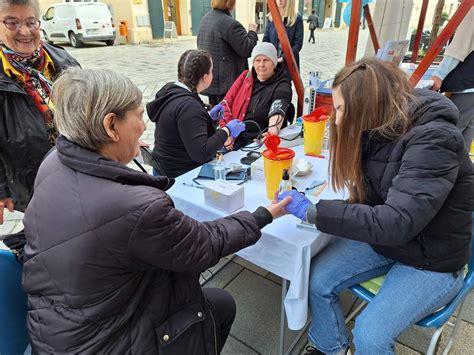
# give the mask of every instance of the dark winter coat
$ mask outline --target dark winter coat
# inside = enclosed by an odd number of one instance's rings
[[[213,80],[209,88],[204,91],[203,94],[224,96],[234,81],[240,74],[244,70],[248,67],[247,60],[256,44],[258,40],[256,32],[252,31],[246,31],[245,28],[226,11],[213,9],[202,18],[199,31],[197,38],[197,45],[198,49],[203,49],[210,52],[213,60]]]
[[[317,205],[316,225],[320,231],[372,244],[375,251],[399,262],[423,269],[441,272],[452,272],[460,270],[468,261],[470,254],[471,224],[471,213],[474,208],[474,183],[473,166],[464,147],[462,135],[456,127],[456,123],[459,113],[452,102],[438,93],[427,90],[416,90],[417,102],[413,114],[413,127],[398,140],[389,141],[373,136],[364,135],[362,159],[364,175],[368,186],[368,196],[366,204],[349,204],[345,201],[321,200]]]
[[[299,56],[299,52],[301,51],[303,44],[304,31],[303,22],[301,15],[297,14],[296,22],[291,26],[285,26],[288,37],[298,68],[300,68]],[[277,50],[279,57],[284,57],[276,29],[273,21],[268,21],[263,38],[263,42],[269,42],[273,44]],[[286,17],[283,22],[286,23]]]
[[[174,178],[195,168],[213,158],[218,150],[222,148],[229,135],[225,130],[216,130],[213,122],[198,95],[173,83],[168,83],[157,93],[155,99],[146,105],[147,112],[151,121],[155,122],[155,140],[153,152],[160,162],[166,176]]]
[[[309,23],[309,29],[312,30],[313,30],[319,27],[319,19],[317,15],[313,14],[308,17],[306,22]]]
[[[42,114],[37,109],[32,99],[21,86],[5,74],[0,59],[0,199],[10,197],[14,200],[15,208],[23,212],[30,198],[36,174],[41,161],[50,148]],[[56,75],[69,66],[79,66],[78,62],[67,53],[64,49],[44,43],[44,48],[51,58],[54,64]]]
[[[442,82],[440,90],[442,92],[458,92],[474,88],[474,50],[465,58],[465,60],[459,63],[445,78]]]
[[[260,208],[254,213],[242,212],[211,222],[200,223],[175,209],[173,202],[164,191],[171,185],[171,181],[163,177],[155,177],[133,170],[60,138],[57,143],[57,150],[49,155],[41,165],[35,184],[35,192],[24,219],[27,239],[23,279],[23,286],[28,295],[29,308],[27,322],[34,354],[214,354],[214,325],[199,283],[199,273],[218,262],[220,258],[256,242],[261,234],[260,229],[272,219],[267,209]]]

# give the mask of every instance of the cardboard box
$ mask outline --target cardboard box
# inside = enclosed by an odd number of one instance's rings
[[[212,181],[204,186],[204,198],[205,204],[228,213],[231,213],[243,207],[245,202],[244,186],[229,182],[223,181]]]
[[[265,182],[264,170],[264,166],[263,157],[260,157],[260,158],[254,161],[250,166],[251,174],[251,178],[252,180]]]

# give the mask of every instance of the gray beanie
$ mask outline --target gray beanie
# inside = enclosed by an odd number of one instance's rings
[[[273,63],[276,68],[277,64],[277,51],[275,47],[272,43],[266,42],[262,42],[257,45],[253,48],[251,56],[252,58],[252,63],[254,62],[257,56],[262,55],[263,55],[269,58]]]

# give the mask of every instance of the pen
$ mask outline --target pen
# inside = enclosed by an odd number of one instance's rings
[[[183,182],[183,184],[182,182],[183,186],[191,187],[200,188],[198,189],[203,189],[203,187],[195,184],[192,184]]]

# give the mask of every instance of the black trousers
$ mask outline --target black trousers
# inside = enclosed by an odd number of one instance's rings
[[[315,29],[310,29],[310,36],[308,42],[310,42],[312,38],[313,42],[314,43],[315,43],[315,39],[314,35]]]
[[[236,305],[234,300],[230,293],[222,289],[216,288],[203,288],[203,291],[207,299],[213,315],[216,327],[217,343],[217,348],[219,354],[224,346],[235,318],[236,312]]]

